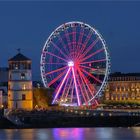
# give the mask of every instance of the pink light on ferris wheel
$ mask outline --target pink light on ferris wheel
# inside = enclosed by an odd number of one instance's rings
[[[55,89],[53,96],[53,104],[56,103],[62,105],[66,104],[76,106],[97,104],[99,103],[95,100],[101,97],[101,94],[107,82],[108,77],[110,70],[110,61],[107,47],[105,41],[97,30],[89,25],[83,22],[73,21],[74,22],[69,22],[61,25],[52,32],[45,44],[42,51],[40,65],[41,75],[44,86],[48,88],[49,87]]]
[[[78,103],[79,107],[81,105],[79,95],[77,84],[76,79],[74,68],[72,66],[72,70],[74,82],[76,93]]]
[[[58,89],[54,98],[53,103],[54,103],[59,94],[64,83],[71,69],[70,67],[67,72],[60,85]]]

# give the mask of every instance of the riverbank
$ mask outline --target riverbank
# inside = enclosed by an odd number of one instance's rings
[[[79,117],[66,117],[52,118],[46,119],[41,117],[39,118],[26,118],[26,122],[25,120],[24,122],[29,125],[23,125],[23,127],[28,128],[45,128],[68,127],[127,127],[140,126],[140,125],[136,125],[140,123],[140,118],[138,117],[131,117],[127,116],[123,117],[114,116],[112,117]]]
[[[8,119],[3,116],[0,119],[0,128],[47,128],[66,127],[127,127],[140,126],[140,112],[115,111],[105,111],[91,110],[87,111],[83,110],[69,110],[65,109],[67,110],[49,110],[39,111],[35,110],[33,111],[14,111],[9,113],[9,117],[14,119],[12,120],[14,121],[9,121]]]

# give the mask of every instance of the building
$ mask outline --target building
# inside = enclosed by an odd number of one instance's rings
[[[2,107],[7,108],[8,102],[7,95],[9,94],[7,93],[8,87],[8,73],[9,69],[6,67],[0,67],[0,107]]]
[[[7,100],[8,102],[7,97],[7,87],[0,87],[0,108],[7,108],[7,103],[8,105]]]
[[[110,75],[109,81],[107,86],[105,90],[104,96],[104,100],[105,102],[109,101],[114,102],[127,102],[136,103],[140,103],[140,73],[129,73],[125,74],[118,72],[116,73],[114,73]]]
[[[31,64],[31,60],[19,52],[17,55],[12,58],[8,60],[9,64],[9,72],[8,89],[8,108],[11,109],[26,109],[31,110],[33,107],[33,102],[32,85],[32,77]]]
[[[52,104],[53,96],[54,89],[50,88],[37,87],[35,88],[34,86],[33,91],[33,106],[34,108],[38,107],[41,108],[45,108],[51,105]]]
[[[32,85],[33,83],[33,88],[43,88],[44,86],[42,82],[43,81],[33,81]]]

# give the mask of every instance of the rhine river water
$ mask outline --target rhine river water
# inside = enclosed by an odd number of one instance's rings
[[[131,128],[62,128],[36,129],[1,129],[0,132],[0,140],[140,140],[140,127],[135,127]]]

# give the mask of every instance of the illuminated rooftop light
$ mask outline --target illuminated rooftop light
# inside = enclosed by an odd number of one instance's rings
[[[70,67],[74,66],[74,62],[73,61],[69,61],[68,64],[69,68]]]

